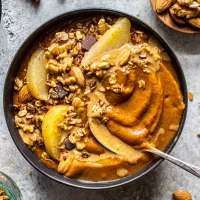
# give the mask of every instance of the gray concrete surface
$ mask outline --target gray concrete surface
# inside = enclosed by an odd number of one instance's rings
[[[188,113],[186,123],[181,138],[171,154],[186,161],[200,166],[200,139],[196,136],[200,129],[200,109],[199,105],[200,101],[200,43],[200,35],[187,35],[173,31],[161,23],[156,17],[152,10],[148,0],[52,0],[41,0],[40,6],[34,6],[30,0],[3,0],[3,18],[0,27],[0,100],[1,104],[0,111],[0,170],[11,176],[17,183],[21,190],[25,200],[61,200],[65,199],[72,200],[79,199],[98,200],[109,199],[114,200],[116,199],[127,200],[131,199],[136,200],[169,200],[173,191],[179,189],[188,189],[192,194],[194,200],[200,200],[200,180],[166,161],[150,173],[142,178],[132,183],[113,189],[101,191],[89,191],[67,187],[57,183],[49,179],[38,172],[24,159],[17,149],[12,140],[6,126],[3,114],[2,102],[3,96],[2,91],[6,73],[9,65],[15,53],[21,44],[30,33],[43,23],[55,16],[73,9],[84,8],[89,6],[93,7],[114,8],[128,13],[134,15],[143,20],[157,31],[169,44],[176,53],[181,63],[184,70],[188,86],[188,90],[194,92],[194,101],[189,103]],[[33,172],[33,176],[28,174],[29,170]]]

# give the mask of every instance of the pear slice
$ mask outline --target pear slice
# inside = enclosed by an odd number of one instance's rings
[[[99,119],[91,117],[94,115],[92,114],[93,106],[97,105],[98,99],[95,94],[91,94],[90,97],[90,101],[88,104],[88,113],[87,113],[89,120],[88,119],[89,123],[90,129],[95,138],[104,146],[111,151],[119,155],[126,157],[130,157],[130,156],[135,159],[135,163],[141,156],[143,154],[139,151],[134,149],[134,148],[122,141],[118,138],[110,133],[110,132],[105,125],[101,123]],[[106,97],[101,97],[101,99],[104,99]]]
[[[46,84],[47,70],[45,66],[44,58],[45,50],[40,48],[33,53],[29,62],[27,72],[27,82],[28,88],[32,96],[40,100],[47,100],[48,96],[48,87]]]
[[[106,126],[101,123],[100,120],[92,118],[90,118],[89,121],[89,125],[92,132],[96,139],[104,146],[111,151],[119,155],[124,156],[133,156],[138,157],[136,156],[140,155],[140,152],[136,150],[129,145],[125,143],[110,133]]]
[[[95,43],[92,47],[85,55],[82,61],[82,65],[85,66],[94,58],[100,54],[100,53],[108,51],[119,48],[125,44],[129,43],[131,40],[131,35],[130,31],[131,25],[130,21],[126,18],[119,18],[115,24],[108,30],[106,31],[99,41]]]
[[[61,136],[65,133],[59,127],[58,129],[58,124],[62,122],[64,119],[64,115],[67,111],[69,107],[70,106],[64,105],[58,105],[53,107],[52,107],[46,114],[42,123],[42,133],[44,140],[45,145],[47,153],[53,158],[56,160],[59,160],[60,158],[60,154],[59,143],[61,139]]]

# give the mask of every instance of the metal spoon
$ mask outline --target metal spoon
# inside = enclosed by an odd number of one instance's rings
[[[141,151],[148,152],[149,152],[157,155],[171,162],[187,171],[200,178],[200,168],[197,167],[185,162],[180,160],[165,153],[158,150],[159,149],[154,148],[150,149],[145,149]]]

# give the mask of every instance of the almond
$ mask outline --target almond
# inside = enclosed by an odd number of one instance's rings
[[[174,200],[192,200],[192,196],[188,191],[182,190],[178,190],[174,192],[172,196],[173,196]]]
[[[169,12],[172,18],[176,23],[180,25],[183,25],[187,22],[182,18],[181,18],[176,15],[174,10],[172,6],[169,10]]]
[[[120,57],[118,61],[118,64],[121,66],[126,64],[129,60],[131,53],[130,49],[126,50],[125,50]]]
[[[157,0],[156,3],[156,11],[159,13],[163,12],[168,9],[171,5],[173,1],[174,0]]]
[[[72,67],[71,72],[70,70],[70,75],[74,77],[75,77],[76,80],[78,85],[81,87],[84,87],[85,85],[85,78],[82,71],[79,67]]]
[[[200,29],[200,17],[196,18],[194,18],[188,19],[188,23],[194,27]]]
[[[33,98],[33,97],[30,92],[27,85],[26,85],[24,86],[23,86],[19,93],[18,100],[20,103],[26,103],[30,102]]]

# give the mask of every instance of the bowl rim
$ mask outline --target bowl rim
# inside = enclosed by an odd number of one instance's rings
[[[14,112],[12,104],[9,104],[9,102],[13,102],[11,92],[13,92],[14,78],[10,75],[16,74],[18,70],[16,64],[20,60],[25,56],[25,49],[27,49],[29,45],[33,43],[33,38],[34,38],[49,30],[51,26],[56,24],[56,22],[64,20],[68,20],[74,16],[75,17],[89,15],[87,16],[104,15],[123,16],[129,18],[132,23],[140,28],[144,29],[149,32],[156,38],[167,51],[171,58],[174,63],[176,63],[175,68],[180,84],[181,92],[182,90],[183,100],[185,104],[185,108],[179,128],[175,136],[165,149],[165,153],[170,153],[177,142],[181,134],[186,118],[188,102],[187,95],[187,89],[185,77],[179,61],[172,49],[168,45],[161,36],[145,23],[141,20],[129,14],[116,10],[112,9],[98,8],[86,8],[82,9],[74,10],[61,14],[45,22],[40,26],[33,31],[24,41],[17,51],[8,69],[4,85],[3,97],[3,101],[4,113],[8,129],[13,140],[18,149],[26,160],[36,169],[41,173],[54,180],[65,185],[72,186],[77,188],[88,189],[106,189],[115,187],[120,186],[138,179],[146,174],[151,171],[161,163],[164,159],[160,158],[156,159],[147,166],[138,172],[126,177],[118,179],[106,181],[102,181],[98,182],[81,180],[69,178],[59,174],[57,171],[52,169],[48,167],[41,161],[36,156],[27,146],[22,140],[18,132],[16,127],[14,127]]]

